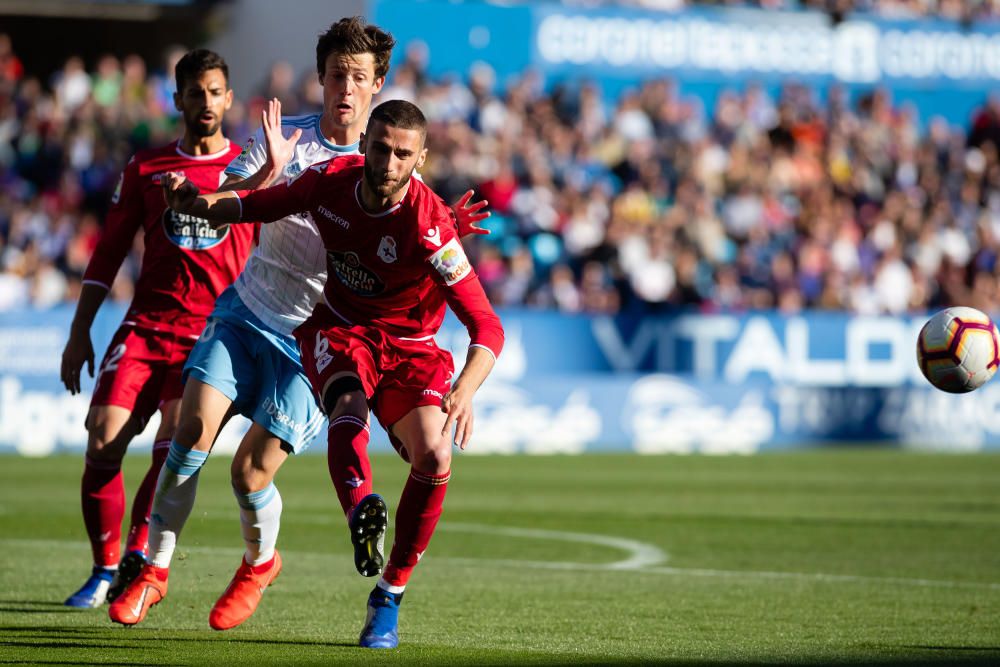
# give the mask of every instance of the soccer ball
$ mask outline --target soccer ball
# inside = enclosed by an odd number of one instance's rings
[[[988,316],[977,309],[965,307],[954,307],[943,310],[932,317],[921,330],[917,341],[917,358],[921,371],[931,384],[944,391],[952,393],[965,393],[976,389],[986,383],[994,374],[1000,364],[1000,332]]]

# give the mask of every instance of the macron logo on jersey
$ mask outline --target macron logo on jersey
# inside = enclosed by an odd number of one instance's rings
[[[439,228],[435,226],[428,231],[423,237],[427,241],[435,246],[439,247],[441,243]]]
[[[339,216],[322,205],[319,205],[316,210],[328,219],[336,223],[345,229],[349,229],[350,225],[349,221]]]

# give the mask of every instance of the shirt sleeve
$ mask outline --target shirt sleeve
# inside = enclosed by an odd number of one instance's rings
[[[433,245],[433,237],[437,236],[441,245],[428,258],[435,279],[443,290],[449,306],[469,332],[472,347],[481,347],[489,351],[496,359],[502,350],[504,339],[504,332],[499,318],[493,309],[455,231],[452,221],[445,211],[438,211],[438,223],[423,239]]]
[[[236,192],[241,204],[240,221],[273,222],[292,214],[309,211],[312,194],[318,182],[322,179],[325,162],[308,169],[291,181],[260,190],[252,191],[241,190]]]
[[[97,284],[109,289],[120,267],[132,246],[136,234],[143,224],[144,209],[137,163],[133,157],[122,173],[111,201],[111,206],[106,217],[103,230],[83,276],[83,283]]]
[[[500,320],[490,304],[477,275],[470,273],[467,277],[445,290],[446,298],[450,307],[469,332],[470,338],[470,347],[481,347],[490,352],[495,360],[499,357],[504,341],[504,332]]]
[[[257,172],[267,159],[266,150],[262,127],[258,129],[246,142],[240,154],[229,163],[223,172],[228,176],[236,176],[243,180]]]

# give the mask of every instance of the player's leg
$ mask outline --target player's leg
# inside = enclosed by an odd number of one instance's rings
[[[130,518],[130,528],[126,538],[125,551],[119,564],[116,576],[108,593],[108,599],[112,601],[136,578],[147,561],[148,547],[149,518],[154,494],[161,469],[166,459],[179,420],[181,403],[179,396],[182,391],[178,380],[177,397],[165,402],[160,407],[161,421],[154,439],[149,467],[134,496]]]
[[[194,504],[199,472],[212,446],[236,401],[240,384],[246,385],[246,375],[253,372],[254,361],[238,327],[213,316],[184,366],[186,377],[177,428],[159,476],[151,510],[148,540],[149,548],[149,561],[138,577],[114,602],[109,609],[110,620],[128,625],[141,622],[149,608],[166,596],[168,569],[178,538]]]
[[[384,499],[373,491],[372,473],[368,455],[368,446],[370,438],[368,402],[360,379],[352,374],[343,374],[326,383],[323,399],[330,423],[328,431],[328,469],[342,507],[346,513],[354,553],[355,567],[360,574],[367,577],[379,575],[384,567],[384,541],[388,520],[388,509]]]
[[[179,425],[160,473],[151,511],[148,540],[149,554],[148,561],[138,576],[109,607],[109,617],[113,621],[127,625],[133,625],[143,620],[150,608],[166,596],[169,567],[178,537],[192,509],[195,499],[198,475],[232,404],[232,400],[213,386],[189,377],[182,400]]]
[[[281,572],[281,555],[276,549],[283,501],[273,478],[289,454],[301,452],[322,430],[324,419],[298,361],[287,354],[288,346],[278,347],[269,336],[261,335],[256,344],[257,375],[256,408],[252,416],[253,424],[241,443],[231,465],[231,479],[240,514],[240,522],[246,550],[234,577],[211,611],[209,625],[216,630],[225,630],[241,624],[254,613],[266,589]]]
[[[374,576],[380,573],[384,564],[383,547],[388,512],[384,500],[372,491],[372,475],[367,450],[370,436],[368,399],[377,383],[374,358],[371,351],[375,344],[365,332],[332,328],[324,321],[322,308],[294,332],[302,354],[302,366],[329,420],[327,461],[329,473],[348,523],[354,551],[356,568],[363,576]]]
[[[361,646],[371,648],[395,648],[398,644],[398,612],[405,588],[413,570],[429,543],[442,512],[444,499],[450,477],[451,457],[450,437],[440,435],[447,417],[438,406],[421,406],[413,409],[391,427],[391,433],[399,443],[400,451],[411,463],[411,469],[396,510],[393,547],[384,571],[368,599],[368,616],[360,637]]]
[[[149,340],[131,327],[122,327],[116,332],[101,363],[87,419],[88,441],[84,472],[81,481],[81,508],[93,554],[93,568],[90,576],[83,586],[66,600],[67,606],[86,607],[98,606],[104,602],[120,556],[121,525],[125,509],[125,491],[121,468],[123,458],[129,443],[142,429],[155,407],[154,396],[157,389],[150,380],[155,362],[155,352],[149,350]]]
[[[387,338],[382,341],[379,352],[382,365],[382,373],[372,407],[380,422],[387,427],[392,442],[403,459],[410,463],[411,469],[396,510],[393,546],[385,570],[369,597],[367,618],[359,643],[363,648],[392,648],[398,645],[398,612],[404,591],[414,568],[427,547],[441,515],[451,469],[451,439],[449,434],[441,435],[448,416],[441,410],[441,397],[449,390],[453,367],[450,354],[427,342],[406,342]]]
[[[125,489],[121,470],[123,457],[128,444],[140,429],[130,410],[116,405],[92,406],[87,417],[88,439],[84,470],[81,481],[81,505],[85,528],[91,545],[93,564],[91,575],[83,585],[64,602],[68,607],[97,607],[104,603],[118,567],[120,552],[121,527],[125,509]]]
[[[281,571],[281,558],[276,548],[282,505],[281,495],[273,481],[275,474],[288,456],[282,441],[257,423],[253,423],[241,442],[231,465],[233,491],[239,507],[241,531],[246,548],[235,575],[210,612],[209,623],[214,630],[225,630],[238,626],[254,613],[266,588],[271,585]]]

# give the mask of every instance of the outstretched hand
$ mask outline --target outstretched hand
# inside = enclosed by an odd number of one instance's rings
[[[296,129],[288,139],[283,136],[282,127],[281,101],[273,97],[262,111],[262,125],[269,161],[275,174],[280,174],[293,155],[295,147],[302,135],[302,129]]]
[[[487,211],[481,212],[488,204],[488,200],[482,200],[469,204],[475,193],[470,188],[452,207],[452,211],[455,218],[460,236],[474,235],[489,235],[491,231],[476,224],[490,217],[491,213]]]

